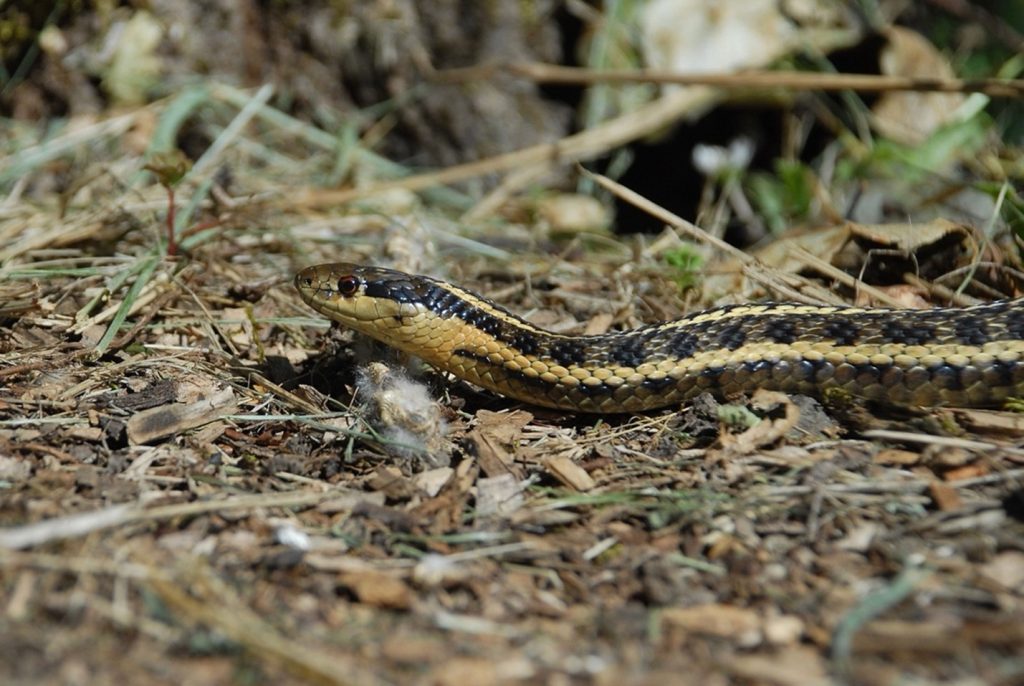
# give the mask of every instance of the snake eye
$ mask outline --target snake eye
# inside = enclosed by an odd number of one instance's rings
[[[339,278],[337,285],[337,289],[340,294],[346,297],[349,297],[355,294],[359,288],[360,282],[358,278],[351,275],[350,275]]]

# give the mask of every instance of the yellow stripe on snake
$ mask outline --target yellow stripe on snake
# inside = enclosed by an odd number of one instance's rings
[[[295,284],[304,301],[323,315],[485,389],[531,404],[579,412],[615,413],[641,411],[677,404],[706,391],[723,398],[762,389],[821,396],[829,389],[840,389],[853,396],[897,405],[995,407],[1009,397],[1024,393],[1024,299],[957,309],[901,310],[791,304],[728,305],[628,331],[592,336],[561,335],[543,330],[482,297],[443,281],[381,268],[339,263],[308,267],[295,276]]]

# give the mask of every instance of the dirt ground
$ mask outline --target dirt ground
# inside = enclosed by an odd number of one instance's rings
[[[1001,409],[883,408],[840,397],[812,399],[771,393],[694,403],[638,416],[589,416],[539,409],[490,394],[401,358],[326,321],[302,303],[290,281],[302,266],[340,260],[391,266],[460,283],[555,331],[588,334],[623,329],[723,303],[767,298],[923,307],[1019,296],[1024,283],[1013,211],[1020,212],[1021,149],[987,128],[944,173],[903,180],[891,157],[861,158],[861,177],[815,177],[801,228],[782,232],[749,219],[736,196],[766,186],[726,179],[707,184],[696,227],[653,207],[661,232],[623,236],[612,231],[611,201],[634,202],[612,180],[584,176],[570,163],[612,153],[617,134],[601,128],[597,139],[570,133],[567,109],[524,87],[497,105],[478,90],[457,88],[386,112],[363,112],[351,130],[326,119],[313,81],[293,109],[273,100],[270,87],[243,89],[210,75],[149,101],[50,112],[58,87],[89,88],[44,60],[43,70],[24,82],[19,102],[5,101],[0,183],[0,682],[12,684],[404,683],[685,684],[1024,684],[1024,423],[1018,402]],[[546,120],[548,127],[485,125],[418,149],[441,176],[395,165],[437,121],[464,121],[486,103]],[[653,135],[669,112],[707,110],[708,99],[676,95],[646,106]],[[888,203],[873,220],[845,221],[841,200],[856,196]],[[767,232],[743,254],[720,244],[738,222]],[[511,44],[550,60],[551,36]],[[811,107],[785,110],[785,117],[830,117]],[[481,26],[508,25],[509,17],[480,14]],[[71,43],[89,27],[74,22],[63,29]],[[443,36],[436,16],[417,38]],[[604,195],[571,192],[574,184],[600,186]],[[290,62],[268,28],[282,72]],[[786,179],[808,179],[821,169],[808,165]],[[412,67],[392,64],[390,87]],[[373,147],[399,129],[402,143]],[[511,160],[492,154],[533,149]],[[492,49],[480,40],[472,60]]]

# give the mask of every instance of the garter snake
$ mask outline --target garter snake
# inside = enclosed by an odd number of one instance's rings
[[[374,267],[339,263],[308,267],[297,274],[294,282],[303,300],[321,314],[483,388],[530,404],[581,412],[636,412],[679,403],[707,391],[723,398],[762,388],[818,396],[835,387],[853,396],[892,404],[926,406],[997,406],[1010,396],[1024,393],[1024,298],[956,309],[901,310],[793,304],[727,305],[627,331],[591,336],[562,335],[545,331],[478,295],[441,280]]]

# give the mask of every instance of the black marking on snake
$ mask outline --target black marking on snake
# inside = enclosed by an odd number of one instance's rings
[[[614,343],[610,349],[609,356],[610,360],[624,367],[630,367],[634,368],[644,363],[647,359],[645,341],[642,336],[634,335],[629,335],[623,337]]]
[[[438,309],[434,311],[440,316],[446,318],[454,317],[466,321],[467,317],[471,311],[476,310],[469,302],[451,294],[451,297],[438,302]]]
[[[793,364],[793,377],[800,381],[804,381],[813,380],[817,368],[814,362],[807,360],[799,360]],[[819,361],[824,362],[824,360]]]
[[[690,331],[684,330],[673,335],[669,342],[669,348],[674,355],[679,359],[683,359],[691,357],[695,354],[699,346],[699,337]]]
[[[1020,304],[1016,301],[999,300],[986,304],[977,308],[979,310],[984,309],[988,315],[992,316],[1004,313],[1011,309],[1011,306],[1018,305]]]
[[[468,290],[464,295],[451,291],[440,284],[431,283],[421,292],[420,303],[438,316],[448,318],[456,318],[485,333],[500,342],[515,348],[524,355],[539,355],[546,334],[524,329],[531,326],[528,322],[498,305],[489,302]],[[572,340],[559,338],[570,349],[580,348],[578,365],[584,361],[582,344]],[[485,303],[498,312],[499,316],[473,303],[466,298],[473,298]],[[561,359],[568,359],[571,353],[568,349]],[[559,364],[573,364],[564,362],[559,360]]]
[[[504,322],[493,315],[478,308],[473,307],[466,311],[465,316],[460,317],[466,322],[493,338],[502,340],[506,328]]]
[[[525,356],[535,356],[539,354],[540,347],[538,337],[526,331],[517,330],[512,334],[510,343],[513,347]]]
[[[376,298],[389,299],[399,303],[403,303],[416,302],[421,300],[421,296],[410,282],[383,282],[370,280],[365,283],[365,295],[371,297]]]
[[[834,316],[827,321],[824,326],[822,331],[825,336],[834,340],[836,345],[847,346],[852,346],[856,344],[861,334],[861,328],[858,324],[848,317],[842,316]]]
[[[603,395],[610,395],[614,389],[603,382],[600,384],[596,384],[590,385],[581,383],[575,386],[574,390],[579,392],[580,394],[592,397]]]
[[[781,318],[777,319],[768,319],[764,329],[764,335],[768,338],[777,343],[784,344],[792,344],[797,338],[796,324],[793,319],[787,318]]]
[[[854,378],[861,382],[865,379],[875,381],[880,377],[880,371],[878,367],[870,363],[858,364],[847,363],[854,371]]]
[[[455,302],[461,302],[461,298],[444,288],[431,283],[424,290],[421,296],[421,302],[427,309],[439,315],[445,315]]]
[[[720,325],[720,322],[715,320],[707,320],[705,321],[691,324],[686,327],[687,330],[702,336],[707,334]]]
[[[724,366],[709,366],[699,371],[699,377],[716,381],[723,375],[728,368]]]
[[[1013,374],[1015,363],[1007,363],[999,360],[995,360],[982,371],[982,379],[985,385],[990,389],[1011,386],[1013,383]]]
[[[932,382],[936,387],[946,389],[957,391],[965,389],[960,376],[960,367],[945,364],[930,370],[932,375]]]
[[[1001,366],[1005,368],[1005,374],[1010,380],[1009,386],[1018,386],[1022,382],[1024,382],[1024,363],[1017,361],[1011,362],[1001,362]]]
[[[987,324],[983,318],[973,315],[965,315],[955,319],[954,326],[954,332],[957,339],[961,344],[980,346],[985,344],[990,338]]]
[[[654,391],[658,391],[677,384],[678,381],[667,375],[659,379],[645,378],[641,385],[645,388]]]
[[[513,335],[519,331],[516,327],[507,326],[503,320],[457,295],[438,286],[433,286],[420,295],[419,301],[422,305],[441,317],[446,318],[456,318],[492,337],[506,344],[511,343]]]
[[[746,361],[742,363],[741,371],[751,375],[764,372],[770,372],[773,364],[766,360],[762,359],[760,360]]]
[[[717,332],[716,339],[718,345],[731,351],[740,348],[747,341],[747,333],[746,331],[747,317],[740,317],[739,321],[725,325]]]
[[[561,366],[566,367],[583,364],[586,360],[586,351],[585,347],[581,342],[571,339],[556,339],[549,347],[548,353],[551,359]]]
[[[1008,334],[1015,339],[1020,339],[1024,338],[1024,310],[1018,309],[1011,309],[1006,312],[1005,324]]]
[[[883,322],[881,329],[881,335],[889,342],[907,345],[924,345],[935,340],[935,327],[925,322],[912,320],[906,321],[889,319]]]
[[[735,310],[741,310],[749,309],[751,305],[739,303],[741,304],[734,304],[722,305],[708,310],[700,311],[700,310],[687,314],[678,321],[689,320],[709,314],[719,313],[726,315]],[[709,320],[692,326],[699,326],[703,324],[712,325],[721,320]],[[776,303],[761,303],[764,307],[769,308],[774,307]],[[739,319],[746,319],[749,317],[740,316]],[[728,319],[728,317],[723,317],[723,319]]]

